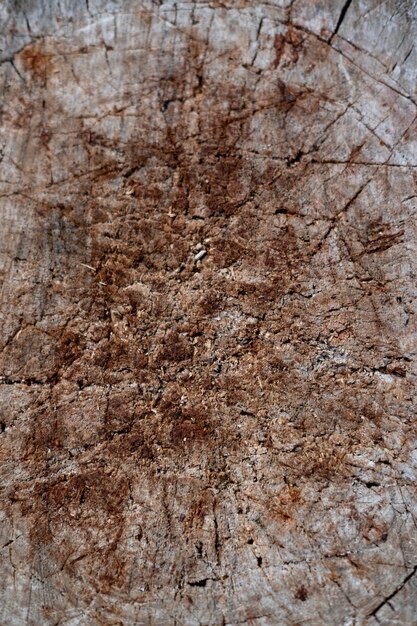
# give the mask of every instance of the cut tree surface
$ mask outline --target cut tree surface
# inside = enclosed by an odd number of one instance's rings
[[[1,146],[0,459],[0,626],[411,626],[417,624],[417,444],[415,418],[417,221],[417,3],[413,0],[221,0],[135,1],[3,0],[0,5]]]

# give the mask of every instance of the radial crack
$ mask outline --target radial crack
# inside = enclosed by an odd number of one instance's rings
[[[382,602],[368,615],[371,616],[376,617],[376,615],[380,610],[382,608],[392,600],[402,589],[407,583],[415,574],[417,571],[417,564],[412,570],[403,580],[390,595],[383,599]]]
[[[345,4],[343,6],[341,11],[334,31],[330,39],[330,42],[338,32],[344,20],[348,10],[352,2],[352,0],[346,0]]]

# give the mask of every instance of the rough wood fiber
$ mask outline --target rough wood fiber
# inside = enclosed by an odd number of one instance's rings
[[[1,499],[0,622],[2,626],[198,625],[409,626],[417,624],[415,361],[417,104],[416,2],[412,0],[233,0],[214,1],[4,0],[0,3],[1,147],[1,294],[0,417]]]

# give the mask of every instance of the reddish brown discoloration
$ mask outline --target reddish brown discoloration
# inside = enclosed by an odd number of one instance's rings
[[[40,44],[33,44],[25,47],[19,55],[19,57],[26,71],[30,73],[34,80],[37,80],[41,82],[46,83],[48,76],[51,72],[53,67],[53,61],[50,55],[46,54]]]

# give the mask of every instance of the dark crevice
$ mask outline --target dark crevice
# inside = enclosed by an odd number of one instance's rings
[[[369,615],[370,616],[376,617],[376,615],[380,610],[382,608],[387,604],[389,604],[391,599],[395,597],[403,588],[407,583],[415,574],[417,571],[417,564],[412,570],[403,580],[398,587],[377,606]]]
[[[345,4],[343,6],[340,14],[334,31],[330,39],[331,40],[338,32],[345,18],[347,12],[352,2],[352,0],[346,0]]]
[[[132,176],[139,168],[137,165],[130,167],[128,170],[123,173],[123,177],[125,178],[128,178]]]
[[[371,488],[380,486],[380,484],[379,482],[371,481],[367,481],[364,483],[367,488]]]
[[[206,587],[207,581],[210,579],[205,578],[207,579],[202,579],[197,581],[189,582],[189,586],[194,587]]]
[[[33,33],[32,32],[31,28],[30,23],[27,16],[25,12],[23,12],[24,17],[27,28],[29,33]]]
[[[161,112],[166,112],[168,108],[171,103],[175,102],[175,99],[173,98],[171,99],[164,100],[161,106]]]
[[[306,155],[305,154],[301,149],[297,151],[297,153],[292,157],[285,157],[284,160],[287,166],[287,167],[291,167],[297,164],[301,161],[302,157]]]
[[[403,65],[407,61],[411,54],[414,48],[414,47],[413,45],[405,57],[403,61]]]

